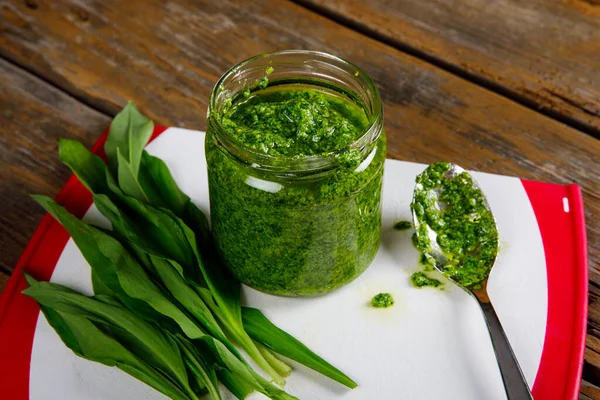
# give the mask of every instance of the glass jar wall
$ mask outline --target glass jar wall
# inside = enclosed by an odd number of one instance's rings
[[[378,91],[368,76],[351,63],[324,53],[305,51],[284,51],[262,55],[248,60],[229,70],[215,86],[210,102],[205,150],[208,167],[212,227],[216,245],[223,262],[240,281],[258,290],[278,295],[293,296],[315,295],[331,291],[353,280],[368,267],[379,249],[381,230],[381,190],[386,143],[382,122],[382,107]]]

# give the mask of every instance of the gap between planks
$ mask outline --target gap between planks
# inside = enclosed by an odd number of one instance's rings
[[[288,0],[308,10],[318,14],[334,22],[387,45],[432,65],[476,85],[498,94],[535,112],[556,120],[600,140],[600,129],[585,124],[569,116],[554,110],[541,107],[538,103],[519,94],[515,91],[494,81],[481,77],[443,59],[427,53],[404,42],[390,38],[361,23],[327,9],[325,7],[302,0]]]

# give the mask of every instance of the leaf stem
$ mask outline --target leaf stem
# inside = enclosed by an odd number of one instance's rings
[[[209,291],[202,288],[195,288],[204,301],[216,317],[221,323],[223,329],[238,345],[242,347],[247,354],[272,378],[275,383],[281,387],[285,386],[285,380],[264,357],[255,344],[242,327],[228,320],[214,301]]]
[[[253,341],[255,345],[259,351],[270,365],[277,371],[277,373],[284,377],[288,377],[292,371],[292,367],[276,356],[274,352],[258,342]]]

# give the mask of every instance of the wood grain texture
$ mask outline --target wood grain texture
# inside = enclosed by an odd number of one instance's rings
[[[225,70],[243,59],[262,52],[288,48],[307,48],[331,52],[357,63],[374,79],[381,91],[385,106],[385,121],[390,157],[427,163],[442,159],[452,161],[472,169],[564,184],[576,181],[583,189],[588,227],[591,281],[600,285],[600,186],[598,182],[600,141],[407,54],[346,28],[293,3],[271,0],[256,2],[175,0],[171,1],[58,0],[37,2],[35,7],[19,2],[0,3],[0,56],[24,67],[73,96],[66,96],[41,81],[3,63],[12,75],[0,84],[6,104],[2,104],[2,170],[12,170],[1,177],[9,183],[0,195],[2,218],[12,223],[0,226],[1,251],[6,255],[11,246],[21,251],[41,213],[26,196],[33,191],[54,195],[68,174],[55,157],[55,139],[60,136],[80,137],[88,146],[108,123],[107,117],[80,104],[76,98],[112,116],[129,98],[159,124],[205,130],[206,107],[211,88]],[[600,338],[600,294],[590,293],[590,336]],[[600,368],[600,363],[594,355],[597,343],[588,340],[589,364]]]
[[[583,374],[583,379],[597,386],[600,386],[600,287],[594,283],[590,281],[589,294],[588,327],[587,332],[585,359]],[[600,396],[594,397],[589,393],[599,394],[598,390],[594,391],[590,389],[585,392],[589,397],[600,399]],[[583,393],[586,387],[581,388]]]
[[[5,272],[0,272],[0,295],[1,295],[4,289],[9,278],[9,275],[4,273]]]
[[[509,95],[557,116],[565,116],[567,120],[600,134],[600,2],[587,0],[536,0],[530,1],[508,0],[426,0],[422,1],[400,0],[299,0],[304,4],[327,14],[397,47],[414,53],[448,69],[456,71],[484,84],[500,89]]]
[[[57,140],[61,137],[70,137],[91,145],[103,130],[108,126],[110,119],[82,104],[59,90],[0,59],[0,75],[2,79],[0,86],[0,182],[0,251],[2,268],[9,270],[13,268],[33,232],[43,216],[43,212],[28,195],[32,193],[39,193],[55,196],[69,175],[68,169],[60,164],[57,155]]]
[[[600,142],[564,125],[374,40],[365,37],[292,3],[274,0],[261,2],[180,0],[167,2],[131,0],[126,2],[93,0],[86,2],[60,0],[49,2],[38,2],[34,9],[23,3],[5,3],[0,9],[0,55],[28,68],[82,100],[112,114],[129,99],[135,100],[142,110],[158,123],[204,130],[207,100],[214,83],[227,68],[248,57],[262,52],[287,48],[308,48],[328,51],[356,62],[370,74],[379,86],[385,103],[386,129],[389,136],[389,156],[397,158],[428,163],[442,159],[454,161],[468,168],[559,183],[577,182],[583,188],[589,237],[591,278],[599,284],[600,230],[598,215],[600,208],[599,162]]]
[[[599,388],[591,383],[586,381],[582,381],[581,390],[581,396],[585,396],[584,397],[580,397],[580,399],[589,399],[600,400],[600,388]]]

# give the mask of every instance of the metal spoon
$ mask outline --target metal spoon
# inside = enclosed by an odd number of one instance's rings
[[[446,274],[449,279],[473,296],[477,301],[485,318],[498,363],[508,400],[516,400],[533,399],[522,372],[496,313],[493,307],[487,292],[488,273],[484,280],[479,284],[477,289],[466,287],[456,280]],[[417,236],[427,235],[429,243],[428,255],[434,260],[435,268],[443,274],[449,263],[448,254],[441,249],[437,240],[437,233],[424,221],[419,219],[413,207],[411,206],[414,226]],[[449,168],[443,177],[450,180],[465,172],[463,168],[454,164],[449,164]],[[438,201],[442,188],[434,188],[427,194],[436,199],[436,207],[441,211],[453,204],[444,204]],[[486,199],[475,180],[471,178],[473,182],[473,189],[480,191],[485,208],[491,211]],[[423,186],[417,183],[414,191],[413,204],[417,195],[424,192]],[[489,261],[490,265],[489,272],[496,262],[496,257]],[[419,229],[420,225],[425,225],[425,229]],[[494,230],[496,225],[494,220]]]

